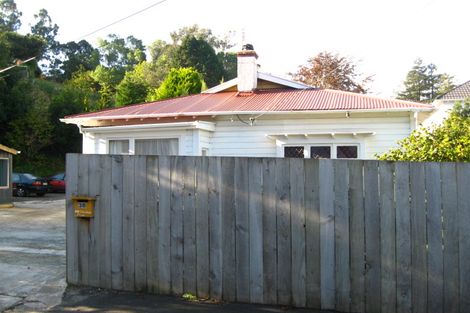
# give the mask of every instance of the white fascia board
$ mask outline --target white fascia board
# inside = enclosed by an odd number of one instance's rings
[[[232,87],[237,85],[238,83],[238,78],[234,78],[234,79],[228,81],[213,87],[202,92],[200,93],[205,94],[210,94],[217,93]]]
[[[260,72],[258,72],[258,78],[263,80],[272,82],[278,84],[297,89],[311,89],[315,87],[311,86],[301,83],[286,79],[275,76],[268,74]]]
[[[94,133],[95,132],[103,133],[107,132],[126,131],[132,131],[153,130],[158,129],[175,130],[199,129],[213,132],[215,129],[215,124],[211,122],[195,121],[193,122],[167,123],[155,124],[124,125],[118,126],[112,126],[94,127],[82,128],[82,132],[86,133],[90,132]]]

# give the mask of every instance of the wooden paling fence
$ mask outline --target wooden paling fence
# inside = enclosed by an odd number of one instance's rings
[[[85,155],[69,154],[67,158],[67,282],[107,288],[167,294],[190,293],[199,297],[241,302],[288,305],[336,310],[343,312],[470,312],[470,163],[419,163],[346,160],[319,160],[303,159]],[[97,196],[94,219],[75,218],[70,199],[72,195]]]

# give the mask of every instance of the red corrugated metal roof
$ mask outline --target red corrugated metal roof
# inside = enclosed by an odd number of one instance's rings
[[[320,89],[293,90],[288,89],[257,90],[251,94],[240,94],[236,92],[224,92],[212,94],[200,94],[148,103],[134,105],[94,112],[67,116],[66,119],[90,119],[103,120],[108,119],[162,117],[216,115],[239,113],[266,112],[320,111],[352,110],[420,110],[433,109],[432,105],[392,99],[387,99],[336,90]]]

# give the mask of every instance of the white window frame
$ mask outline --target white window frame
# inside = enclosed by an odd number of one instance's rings
[[[127,154],[125,153],[121,153],[120,155],[128,155],[132,154],[130,152],[134,150],[133,141],[131,144],[131,139],[127,138],[110,138],[106,139],[106,153],[109,154],[110,154],[110,141],[123,141],[127,140],[129,143],[129,149]]]
[[[178,141],[178,155],[182,155],[180,151],[183,151],[184,146],[182,138],[184,136],[169,136],[171,137],[165,136],[137,136],[132,138],[114,137],[110,137],[106,138],[106,150],[108,155],[109,153],[109,148],[110,146],[109,141],[117,140],[115,141],[124,140],[128,140],[129,142],[129,149],[128,154],[121,154],[124,155],[135,155],[135,142],[136,140],[157,139],[155,140],[162,139],[177,139]]]
[[[10,159],[8,158],[1,157],[0,160],[6,160],[7,164],[7,169],[6,173],[7,177],[6,182],[7,182],[6,186],[4,186],[0,185],[0,189],[9,189],[10,187]]]
[[[306,144],[302,143],[300,144],[290,143],[282,145],[282,156],[280,157],[284,157],[284,148],[287,147],[298,147],[300,146],[304,148],[304,158],[310,158],[310,147],[320,147],[329,146],[331,150],[331,155],[330,159],[338,159],[337,156],[337,147],[340,146],[356,146],[357,148],[357,154],[358,154],[356,159],[361,159],[363,154],[360,143],[353,143],[344,142],[340,143],[312,143]],[[344,159],[346,158],[342,158],[340,159]]]

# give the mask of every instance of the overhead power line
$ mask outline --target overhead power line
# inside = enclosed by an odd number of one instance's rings
[[[101,31],[107,28],[117,24],[123,21],[139,14],[150,9],[167,1],[169,0],[161,0],[157,2],[152,4],[151,5],[133,13],[127,16],[113,22],[107,25],[93,31],[77,38],[75,41],[82,39]]]
[[[19,60],[13,65],[3,69],[0,69],[0,73],[2,73],[6,71],[8,71],[8,70],[21,65],[22,64],[26,63],[33,60],[34,59],[36,58],[34,57],[28,59],[23,61]]]

